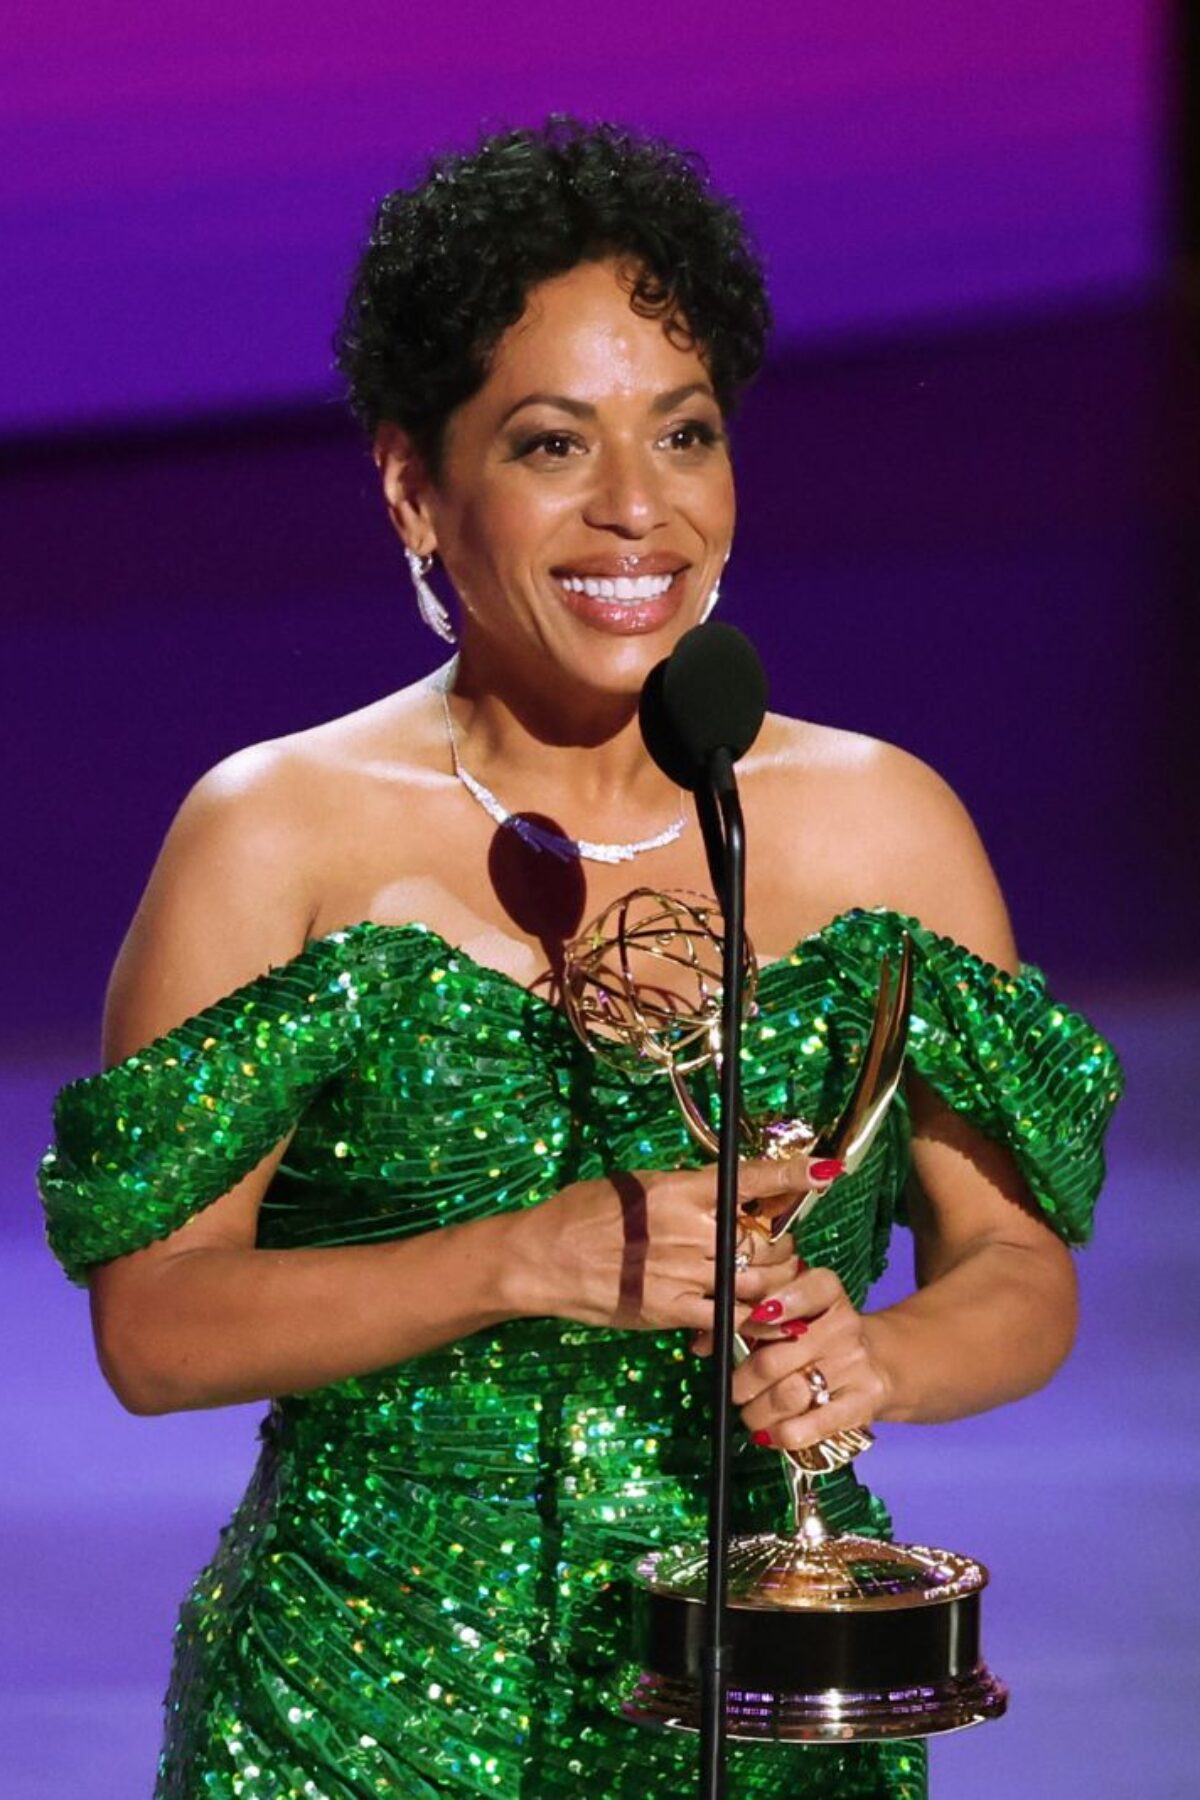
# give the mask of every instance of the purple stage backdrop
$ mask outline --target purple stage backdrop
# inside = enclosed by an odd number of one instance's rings
[[[549,0],[446,0],[422,7],[267,0],[260,4],[52,0],[7,11],[0,74],[0,210],[7,274],[0,288],[0,338],[11,360],[0,398],[0,431],[318,396],[328,390],[328,330],[374,197],[406,176],[426,149],[469,142],[482,123],[527,123],[554,109],[637,121],[705,152],[718,179],[741,197],[769,255],[783,341],[924,318],[1025,307],[1146,284],[1159,256],[1160,9],[1154,0],[860,0],[859,5],[713,0],[648,8],[638,0],[566,8]]]

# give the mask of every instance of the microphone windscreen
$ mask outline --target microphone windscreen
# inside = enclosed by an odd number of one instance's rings
[[[715,751],[726,750],[735,762],[755,741],[765,717],[768,687],[762,662],[749,639],[732,625],[715,622],[698,625],[685,633],[664,665],[661,680],[662,709],[673,743],[694,771],[690,785],[694,787]]]
[[[677,786],[694,791],[703,772],[702,765],[686,750],[668,716],[663,697],[663,686],[668,660],[664,659],[653,668],[644,683],[639,703],[639,722],[644,743],[653,761]]]

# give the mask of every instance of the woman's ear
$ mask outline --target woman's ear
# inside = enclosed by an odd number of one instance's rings
[[[383,421],[375,432],[372,449],[373,459],[379,472],[386,507],[394,528],[406,547],[420,556],[432,555],[437,550],[437,538],[430,514],[431,483],[424,462],[408,434],[393,422]]]

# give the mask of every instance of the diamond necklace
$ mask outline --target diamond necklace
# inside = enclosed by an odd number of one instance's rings
[[[673,822],[654,836],[633,843],[617,844],[570,838],[542,827],[531,820],[508,811],[491,791],[462,765],[445,686],[438,687],[444,717],[454,776],[499,827],[511,829],[528,846],[538,852],[546,852],[565,862],[583,859],[609,864],[628,862],[641,853],[669,845],[678,839],[686,825],[686,812],[682,810]]]

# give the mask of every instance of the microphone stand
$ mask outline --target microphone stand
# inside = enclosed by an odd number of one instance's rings
[[[713,1361],[713,1399],[706,1601],[702,1655],[700,1800],[723,1800],[726,1792],[726,1693],[730,1672],[726,1622],[731,1473],[730,1447],[739,1136],[741,1113],[740,1056],[744,974],[745,835],[731,752],[720,748],[710,758],[707,781],[697,791],[697,805],[711,872],[721,905],[724,924],[715,1298]]]

